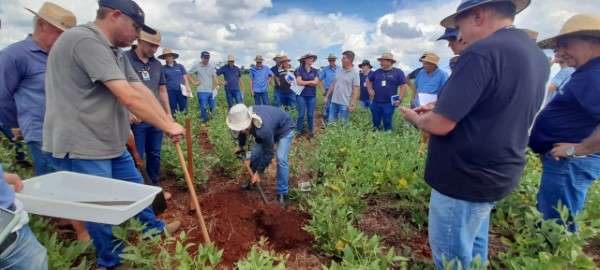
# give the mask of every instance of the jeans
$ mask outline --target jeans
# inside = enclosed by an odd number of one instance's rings
[[[169,102],[171,110],[171,112],[173,115],[177,112],[183,112],[187,111],[187,97],[182,95],[180,91],[168,91]]]
[[[296,102],[296,95],[294,92],[288,93],[284,93],[278,90],[274,90],[274,97],[273,106],[279,107],[283,106],[288,107],[294,106]]]
[[[458,269],[459,262],[463,269],[470,269],[471,263],[475,258],[479,257],[481,265],[487,263],[488,251],[488,239],[490,216],[491,211],[496,203],[490,203],[470,202],[452,198],[444,195],[433,189],[432,190],[429,208],[429,223],[428,227],[429,235],[429,240],[436,269],[443,270],[443,261],[454,261],[454,265],[452,269]]]
[[[331,103],[331,98],[330,97],[324,105],[323,103],[322,115],[326,122],[329,118],[328,116],[330,111]],[[325,92],[326,95],[330,89],[326,89]]]
[[[25,154],[23,151],[23,146],[21,142],[15,141],[13,140],[13,136],[10,128],[6,126],[4,126],[0,124],[0,133],[4,134],[4,135],[8,140],[10,142],[14,145],[15,153],[15,160],[20,162],[25,161],[26,157],[25,158]]]
[[[154,127],[149,124],[143,122],[136,125],[132,125],[132,129],[135,139],[137,150],[141,158],[143,159],[145,154],[146,164],[145,168],[153,185],[158,185],[159,180],[161,153],[161,148],[163,137],[163,132],[159,129]]]
[[[39,243],[28,225],[25,225],[17,231],[17,237],[14,243],[5,250],[0,252],[0,269],[21,270],[44,270],[48,269],[48,260],[46,248]]]
[[[545,219],[556,219],[560,218],[558,211],[555,209],[559,201],[569,209],[571,216],[569,223],[569,230],[573,232],[577,230],[576,224],[572,223],[572,218],[580,212],[584,206],[587,192],[592,183],[600,177],[600,155],[591,155],[587,157],[579,158],[567,158],[556,161],[550,154],[546,154],[543,158],[543,170],[540,188],[537,195],[537,208],[543,215]]]
[[[254,95],[255,106],[256,105],[269,105],[269,101],[268,92],[259,93],[255,92]]]
[[[199,103],[200,117],[203,123],[204,123],[208,122],[209,118],[208,114],[208,110],[209,108],[211,112],[214,112],[214,108],[213,106],[215,105],[212,92],[197,92],[197,95]]]
[[[372,120],[374,129],[381,129],[381,123],[383,122],[384,131],[388,131],[392,130],[392,121],[395,108],[394,106],[388,103],[379,103],[373,102],[371,105]]]
[[[339,119],[342,119],[345,124],[347,124],[349,120],[349,108],[348,106],[335,103],[331,103],[329,112],[328,117],[328,123],[332,123]]]
[[[55,171],[53,165],[52,157],[50,153],[45,152],[41,150],[42,144],[41,142],[29,142],[27,143],[29,150],[30,154],[34,164],[35,176],[39,176],[54,172]]]
[[[302,133],[304,129],[304,119],[306,114],[307,121],[309,133],[313,134],[314,130],[314,115],[316,108],[316,96],[297,96],[297,108],[298,112],[297,127],[297,132]]]
[[[238,104],[243,103],[243,100],[242,95],[240,90],[225,90],[226,98],[228,104],[228,108],[230,108],[234,105]]]
[[[134,162],[129,152],[125,151],[122,155],[113,159],[101,160],[87,160],[71,159],[67,156],[65,159],[53,158],[56,168],[60,170],[68,171],[98,176],[112,178],[134,183],[143,184],[143,179],[139,172],[135,167]],[[121,260],[119,256],[122,252],[124,246],[122,242],[116,240],[112,233],[112,225],[96,223],[86,222],[85,226],[91,237],[96,248],[97,266],[102,267],[111,268],[119,265]],[[150,208],[146,208],[136,216],[145,225],[147,230],[155,229],[162,233],[165,227],[164,222],[158,220],[153,212]]]
[[[363,108],[370,108],[371,102],[371,100],[367,99],[365,100],[360,100],[360,103]]]
[[[288,193],[289,170],[289,166],[288,159],[290,148],[295,134],[294,131],[290,131],[289,133],[280,139],[277,143],[276,157],[277,159],[277,176],[276,193],[279,195],[287,195]],[[252,148],[252,152],[251,152],[253,156],[261,156],[264,150],[262,144],[255,144]]]

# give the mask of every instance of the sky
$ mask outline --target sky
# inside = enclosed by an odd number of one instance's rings
[[[453,13],[461,0],[195,0],[137,0],[145,12],[147,24],[161,31],[163,37],[162,46],[172,48],[182,56],[177,60],[188,68],[199,62],[200,52],[205,50],[211,52],[213,63],[221,63],[230,53],[236,56],[238,65],[250,66],[257,53],[270,60],[265,64],[272,65],[271,58],[278,53],[284,53],[294,60],[291,65],[297,66],[296,59],[308,52],[319,55],[317,66],[326,65],[326,56],[332,53],[339,57],[344,50],[353,50],[357,56],[356,65],[365,58],[374,63],[383,52],[392,52],[398,62],[396,66],[407,72],[420,65],[417,58],[425,51],[437,53],[442,58],[440,67],[447,69],[449,59],[452,55],[445,41],[435,41],[444,31],[439,22],[445,17]],[[578,13],[598,14],[600,10],[600,0],[532,0],[531,6],[518,15],[515,23],[517,27],[529,28],[540,32],[540,40],[558,33],[563,23],[571,16]],[[25,38],[32,30],[32,14],[23,8],[39,10],[44,0],[0,0],[0,17],[2,25],[0,32],[0,49]],[[97,7],[97,0],[53,0],[51,1],[73,11],[79,24],[93,21]]]

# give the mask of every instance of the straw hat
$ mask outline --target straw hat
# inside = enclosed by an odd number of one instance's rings
[[[560,32],[557,36],[544,40],[538,43],[539,47],[543,49],[552,49],[556,48],[558,39],[569,36],[585,36],[596,37],[600,39],[600,17],[591,15],[583,14],[579,14],[570,18],[563,26]]]
[[[161,45],[161,35],[159,31],[156,31],[156,34],[153,35],[148,33],[144,31],[141,31],[140,35],[140,39],[149,43],[159,46]]]
[[[338,58],[333,54],[329,54],[329,57],[328,55],[327,60],[334,60]]]
[[[539,34],[539,32],[532,30],[530,29],[523,28],[519,29],[527,33],[530,38],[535,41],[537,41]]]
[[[258,55],[255,57],[255,61],[258,62],[264,62],[264,58],[260,55]]]
[[[380,58],[376,59],[379,61],[384,60],[389,60],[393,62],[394,63],[397,61],[394,59],[394,55],[392,53],[386,52],[387,53],[383,53],[383,54]]]
[[[228,62],[232,62],[235,61],[235,57],[232,55],[228,55],[227,60]]]
[[[297,60],[301,62],[309,58],[313,58],[316,62],[317,58],[317,55],[316,55],[309,53],[307,54],[306,54],[299,59]]]
[[[280,55],[279,62],[289,62],[291,61],[288,57],[287,55],[282,55],[281,57]]]
[[[516,14],[520,13],[523,10],[529,6],[531,0],[462,0],[455,13],[447,17],[441,21],[441,26],[448,28],[452,28],[456,27],[456,22],[455,20],[456,16],[478,6],[480,6],[488,3],[497,2],[512,2],[516,7]]]
[[[283,56],[279,54],[276,54],[274,58],[272,60],[276,62],[280,61],[280,58]]]
[[[226,123],[229,128],[234,131],[241,131],[246,129],[250,127],[252,123],[252,111],[246,105],[242,104],[235,104],[230,110],[226,119]]]
[[[440,58],[440,57],[433,53],[426,53],[423,58],[420,59],[420,62],[425,62],[433,64],[437,66],[439,64]]]
[[[70,28],[75,26],[77,24],[75,15],[70,11],[61,7],[61,6],[49,2],[45,2],[37,13],[30,9],[25,8],[39,18],[41,18],[50,24],[58,28],[63,31]]]
[[[372,68],[374,67],[371,65],[369,60],[363,60],[361,64],[359,64],[359,68],[363,68],[361,67],[366,66],[368,65],[371,69]]]
[[[166,48],[164,48],[162,54],[157,58],[164,59],[168,55],[173,55],[176,60],[179,56],[179,54],[175,53],[172,49]]]

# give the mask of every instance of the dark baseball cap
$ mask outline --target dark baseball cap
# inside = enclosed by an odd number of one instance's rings
[[[145,14],[142,10],[137,3],[131,0],[99,0],[99,6],[121,11],[121,12],[129,17],[137,24],[141,26],[142,30],[152,35],[157,34],[156,30],[155,30],[148,26],[144,24],[145,18]]]
[[[202,51],[204,52],[201,52],[201,57],[204,58],[210,58],[210,53],[206,51]]]

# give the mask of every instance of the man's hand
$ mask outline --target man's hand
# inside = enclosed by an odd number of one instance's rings
[[[356,108],[356,105],[354,104],[350,104],[349,108],[349,112],[354,112]]]
[[[17,174],[5,173],[4,176],[6,182],[10,185],[14,186],[15,191],[17,192],[21,192],[23,188],[23,184],[21,179]]]
[[[179,142],[181,138],[185,135],[185,129],[179,124],[175,122],[171,122],[168,129],[164,130],[164,131],[171,139],[173,143],[175,143]]]
[[[252,175],[252,179],[251,180],[253,184],[260,183],[261,179],[259,173],[255,173]]]
[[[18,128],[13,128],[12,127],[11,132],[13,136],[13,140],[18,141],[18,140],[22,140],[23,138],[23,136],[21,130]]]
[[[401,100],[397,100],[399,101],[395,101],[394,104],[395,107],[400,107],[401,103]]]
[[[572,157],[566,152],[573,147],[575,148],[575,153],[572,154],[576,156],[578,152],[581,152],[581,144],[563,143],[559,143],[554,145],[553,149],[551,151],[552,156],[556,159],[554,160],[559,160],[562,158]]]
[[[141,121],[138,117],[133,114],[130,113],[129,118],[130,124],[140,124],[141,122]]]
[[[255,93],[252,89],[251,91],[251,96],[254,97],[255,95]]]
[[[400,107],[400,111],[402,112],[404,118],[411,123],[415,124],[417,120],[418,116],[418,114],[416,111],[409,108],[404,107]]]
[[[434,102],[424,105],[422,105],[414,109],[418,114],[421,114],[433,111],[434,108],[436,103]]]

